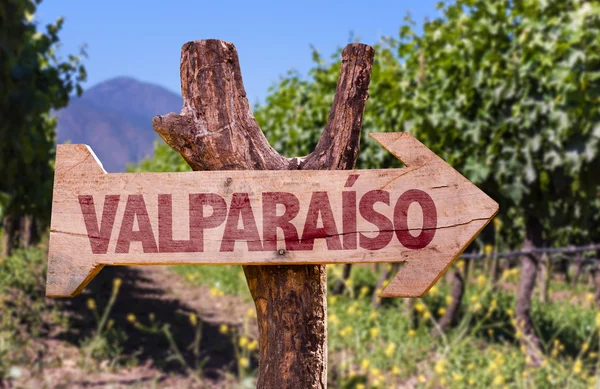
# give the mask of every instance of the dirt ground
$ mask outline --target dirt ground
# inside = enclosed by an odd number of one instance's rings
[[[48,300],[48,304],[57,304],[60,311],[68,315],[70,326],[42,323],[40,335],[33,339],[27,351],[34,363],[26,366],[13,366],[10,372],[11,380],[1,383],[0,387],[14,388],[230,388],[239,385],[239,379],[234,375],[236,370],[235,355],[231,337],[220,333],[219,329],[222,324],[239,329],[245,319],[250,336],[256,334],[255,320],[248,320],[247,312],[255,306],[235,296],[214,296],[206,286],[191,286],[179,275],[163,267],[105,267],[80,296],[59,300]],[[90,337],[96,327],[96,322],[88,307],[88,299],[93,297],[100,313],[109,299],[115,277],[122,279],[122,285],[110,317],[114,322],[113,327],[124,331],[124,338],[119,341],[123,361],[136,360],[135,366],[124,368],[122,362],[118,368],[108,360],[91,367],[82,366],[81,353],[78,349],[82,339]],[[180,364],[172,359],[169,346],[164,337],[138,330],[128,319],[133,314],[140,323],[147,325],[151,313],[159,323],[169,323],[171,331],[185,359],[192,363],[194,357],[188,345],[193,342],[194,334],[189,318],[189,313],[195,313],[203,322],[200,349],[203,357],[208,357],[201,380],[192,378],[182,370]]]

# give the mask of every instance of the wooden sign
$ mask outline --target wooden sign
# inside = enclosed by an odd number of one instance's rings
[[[58,145],[53,198],[47,285],[47,296],[58,297],[76,295],[106,265],[177,265],[181,264],[256,265],[391,262],[407,262],[382,293],[382,297],[414,297],[423,296],[498,211],[498,204],[408,133],[376,133],[370,135],[407,166],[399,169],[336,171],[218,171],[171,173],[131,173],[107,174],[88,145]]]

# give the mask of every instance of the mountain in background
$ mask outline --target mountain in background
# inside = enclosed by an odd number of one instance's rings
[[[139,161],[153,152],[153,142],[157,137],[150,122],[154,116],[181,111],[182,101],[180,96],[160,86],[125,77],[119,77],[101,83],[85,91],[80,98],[72,98],[67,108],[58,112],[57,143],[84,143],[92,148],[108,173],[124,171],[128,163]]]

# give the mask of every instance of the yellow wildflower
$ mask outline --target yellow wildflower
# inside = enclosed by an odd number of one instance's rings
[[[227,325],[225,324],[221,324],[219,328],[219,332],[222,334],[227,334],[229,329]]]
[[[409,329],[408,333],[409,337],[414,337],[416,335],[416,331],[413,329]]]
[[[369,292],[369,290],[370,290],[368,286],[363,286],[360,290],[360,296],[362,297],[366,296]]]
[[[372,368],[370,371],[370,375],[376,377],[381,375],[381,370],[377,368]]]
[[[253,351],[257,349],[258,345],[258,344],[257,340],[253,340],[247,345],[247,349],[250,351]]]
[[[254,308],[249,308],[247,311],[247,317],[252,318],[254,318],[256,316],[256,312]]]
[[[476,366],[472,363],[469,363],[467,366],[467,370],[470,371],[474,369],[475,367]]]
[[[96,308],[96,304],[94,299],[93,298],[89,298],[87,301],[87,306],[89,310],[95,310]]]
[[[244,347],[249,343],[249,339],[245,336],[241,336],[238,341],[239,346],[243,348]]]
[[[504,384],[505,382],[505,378],[503,376],[499,375],[495,377],[493,381],[493,384],[499,386]]]
[[[372,338],[374,338],[378,337],[380,332],[379,328],[375,327],[374,327],[370,329],[370,334]]]
[[[384,352],[387,357],[392,357],[394,354],[396,350],[396,345],[394,342],[390,342],[386,348]]]
[[[357,383],[359,384],[356,384],[356,389],[365,389],[365,385],[361,383]]]
[[[592,303],[594,300],[594,294],[592,293],[586,293],[585,298],[588,303]]]
[[[600,310],[596,315],[596,320],[595,318],[596,326],[600,328]]]
[[[243,368],[247,368],[249,365],[249,359],[245,357],[243,357],[239,359],[239,365]]]
[[[333,314],[329,316],[328,319],[329,322],[334,325],[338,325],[340,322],[340,320],[336,314]]]
[[[484,247],[484,252],[487,257],[489,257],[492,253],[493,249],[493,245],[489,244],[486,244]]]
[[[197,317],[195,313],[190,313],[189,316],[189,320],[191,325],[195,327],[197,324]]]
[[[343,337],[347,337],[348,336],[353,332],[353,328],[350,326],[346,326],[340,331],[340,335]]]
[[[586,342],[582,344],[582,351],[585,352],[589,349],[589,344]]]
[[[436,363],[434,367],[434,371],[438,374],[443,374],[446,370],[446,363],[445,359],[439,359]]]
[[[218,290],[217,288],[213,287],[211,287],[210,290],[210,294],[213,296],[217,296],[219,291]]]
[[[337,296],[330,296],[328,299],[329,304],[332,305],[336,303],[337,301]]]
[[[383,281],[382,285],[384,288],[388,286],[390,282],[389,280],[384,280],[384,283]]]
[[[500,218],[501,217],[496,217],[493,219],[493,223],[494,227],[496,230],[500,230],[502,226],[502,222]]]
[[[370,364],[370,360],[366,359],[363,359],[361,362],[361,367],[363,370],[367,370],[369,368]]]
[[[122,283],[122,279],[120,278],[115,278],[113,281],[113,291],[116,292],[120,287]]]
[[[483,275],[479,275],[477,278],[477,284],[480,289],[484,287],[486,283],[486,277]]]
[[[134,323],[136,320],[136,316],[132,313],[131,313],[127,315],[127,321],[131,323]]]
[[[426,383],[427,381],[426,377],[422,374],[418,376],[417,381],[420,383]]]
[[[453,297],[448,295],[447,297],[446,295],[445,301],[447,305],[448,305],[452,304],[453,300]]]
[[[438,309],[438,313],[440,316],[444,316],[446,313],[446,308],[442,307]]]
[[[414,307],[417,312],[421,313],[425,311],[426,309],[425,305],[420,302],[417,302]]]
[[[426,311],[425,313],[424,311],[423,317],[426,321],[427,320],[431,318],[431,313],[428,311]]]
[[[456,382],[460,382],[462,381],[464,377],[460,374],[456,373],[452,373],[453,380]]]
[[[431,296],[435,296],[438,292],[438,290],[437,286],[434,285],[429,291],[429,293]]]
[[[577,359],[574,364],[573,368],[573,372],[578,375],[581,374],[582,370],[582,363],[580,359]]]
[[[392,367],[391,374],[395,376],[399,376],[401,372],[401,370],[398,365],[397,367],[396,365]]]
[[[110,319],[107,324],[107,330],[110,330],[114,325],[114,320],[112,319]]]
[[[375,311],[374,311],[370,313],[369,318],[370,320],[374,320],[378,318],[378,313]]]

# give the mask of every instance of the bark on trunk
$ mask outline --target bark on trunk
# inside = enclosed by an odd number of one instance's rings
[[[400,263],[394,263],[392,264],[382,264],[384,265],[379,278],[375,286],[372,297],[372,304],[377,308],[381,306],[381,298],[379,296],[384,288],[385,282],[389,280],[390,274],[394,275],[397,274],[400,268]]]
[[[552,271],[551,264],[550,260],[548,255],[544,254],[540,262],[540,266],[541,274],[539,284],[539,289],[540,301],[544,304],[548,302],[549,298],[548,294],[549,292],[549,285],[551,278]]]
[[[538,259],[536,254],[530,254],[521,256],[521,275],[518,287],[518,291],[516,305],[516,312],[517,327],[521,335],[519,341],[526,348],[530,365],[534,366],[538,366],[542,363],[541,343],[535,332],[531,316],[532,298],[536,283],[538,267]],[[542,247],[542,227],[537,217],[529,216],[526,221],[526,237],[524,243],[524,249],[530,249]]]
[[[583,265],[584,261],[581,254],[579,252],[576,256],[575,261],[575,266],[576,268],[574,276],[572,280],[572,286],[576,286],[583,271]],[[565,272],[566,275],[569,272]]]
[[[335,294],[340,294],[344,292],[346,286],[346,282],[349,278],[351,273],[352,265],[353,264],[344,264],[343,269],[342,277],[341,279],[336,281],[336,283],[333,288],[332,293]]]
[[[445,313],[439,322],[440,329],[445,332],[453,325],[457,322],[458,316],[460,311],[462,300],[465,290],[465,283],[464,278],[459,269],[455,268],[453,273],[452,288],[451,294],[452,300],[447,308]]]
[[[13,250],[19,245],[19,232],[18,223],[19,219],[11,215],[4,215],[2,222],[2,250],[0,259],[4,259],[12,254]]]
[[[194,170],[298,170],[353,169],[358,154],[364,108],[367,97],[374,52],[371,47],[360,44],[348,45],[343,52],[341,69],[335,96],[326,127],[314,151],[304,158],[287,158],[278,154],[268,143],[252,114],[243,85],[237,52],[232,43],[216,40],[188,42],[182,47],[181,66],[181,80],[184,104],[180,115],[172,113],[152,119],[154,128],[169,145],[181,154]],[[257,388],[326,388],[327,381],[326,273],[324,265],[291,265],[287,266],[244,266],[245,275],[257,309],[260,351]]]
[[[596,258],[592,266],[595,272],[595,300],[595,304],[598,309],[600,309],[600,251],[596,251]]]
[[[38,242],[39,238],[37,227],[37,223],[35,218],[31,216],[25,216],[21,218],[20,231],[21,243],[24,248],[28,248],[34,245]]]

